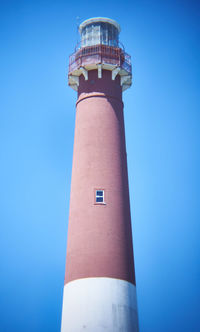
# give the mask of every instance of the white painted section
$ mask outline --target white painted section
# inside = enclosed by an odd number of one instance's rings
[[[69,86],[73,88],[73,89],[77,91],[78,89],[79,84],[79,80],[78,80],[80,75],[83,74],[85,78],[85,80],[88,80],[88,71],[96,69],[98,70],[98,78],[102,78],[102,71],[103,69],[107,70],[112,71],[112,80],[115,80],[116,75],[119,74],[121,77],[121,81],[120,83],[122,87],[122,91],[126,90],[127,89],[131,86],[132,82],[132,77],[127,71],[123,69],[118,67],[116,69],[116,65],[101,63],[103,64],[98,64],[92,63],[94,64],[85,64],[84,67],[77,68],[72,72],[69,74],[68,79]]]
[[[120,68],[118,67],[112,70],[112,80],[116,80],[115,79],[117,75],[120,71]]]
[[[79,76],[70,75],[69,78],[70,83],[73,84],[77,84],[75,85],[79,86]]]
[[[97,64],[98,72],[98,78],[102,78],[102,64]]]
[[[80,70],[81,72],[84,76],[85,80],[88,80],[88,72],[84,67],[80,67]]]
[[[129,75],[124,75],[126,76],[121,76],[120,81],[121,86],[124,84],[131,84],[131,76]]]
[[[110,278],[86,278],[73,281],[65,285],[64,289],[63,306],[61,332],[138,332],[137,302],[136,299],[136,289],[134,285],[126,281]]]

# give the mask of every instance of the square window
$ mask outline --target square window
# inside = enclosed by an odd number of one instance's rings
[[[104,203],[104,190],[96,190],[96,203]]]

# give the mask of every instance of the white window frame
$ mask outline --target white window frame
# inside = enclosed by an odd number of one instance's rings
[[[105,204],[105,200],[104,202],[105,198],[105,190],[101,189],[95,189],[95,204]],[[98,202],[97,199],[98,198],[103,198],[103,201],[102,202]],[[97,195],[97,192],[100,191],[104,194],[102,195]]]

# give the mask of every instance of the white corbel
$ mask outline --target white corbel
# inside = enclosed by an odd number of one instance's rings
[[[121,86],[125,84],[126,83],[132,82],[131,81],[131,76],[129,75],[123,75],[125,76],[121,76],[120,81]]]
[[[77,85],[78,87],[79,85],[79,77],[74,75],[70,75],[69,78],[69,82],[73,84],[73,83]]]
[[[112,70],[112,80],[116,80],[115,79],[120,70],[120,68],[118,67]]]
[[[102,78],[102,64],[97,64],[98,74],[98,78]]]
[[[88,72],[85,68],[81,67],[80,70],[81,72],[84,76],[85,80],[88,80]]]

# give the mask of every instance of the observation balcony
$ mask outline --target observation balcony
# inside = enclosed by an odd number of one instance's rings
[[[122,48],[100,44],[82,47],[70,56],[69,61],[69,84],[74,90],[78,90],[79,81],[79,77],[82,73],[87,81],[88,77],[88,71],[96,69],[98,70],[98,78],[102,78],[102,69],[108,70],[112,71],[112,79],[115,79],[116,75],[120,74],[120,80],[123,91],[130,87],[132,79],[132,75],[131,58]]]

